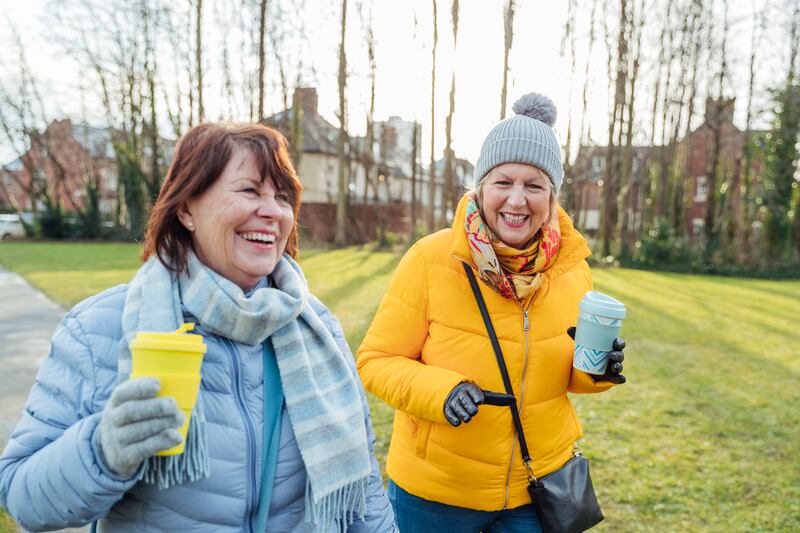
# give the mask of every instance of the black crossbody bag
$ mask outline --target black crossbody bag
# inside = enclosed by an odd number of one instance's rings
[[[523,461],[527,469],[529,478],[528,490],[544,533],[579,533],[591,528],[604,519],[596,498],[589,472],[588,462],[577,447],[572,458],[559,469],[541,478],[535,477],[531,466],[532,462],[527,446],[516,401],[510,404],[513,421],[519,441]],[[464,263],[464,267],[481,314],[497,360],[507,394],[513,396],[513,390],[500,346],[490,317],[475,277],[470,266]]]

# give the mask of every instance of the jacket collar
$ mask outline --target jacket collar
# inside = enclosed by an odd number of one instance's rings
[[[559,205],[558,209],[561,234],[561,245],[554,264],[545,273],[545,279],[553,279],[572,268],[576,264],[590,256],[591,252],[585,239],[574,226],[568,214]],[[473,193],[469,192],[462,197],[457,206],[453,221],[452,230],[453,238],[450,252],[452,256],[475,267],[471,254],[465,226],[466,206],[469,196]]]

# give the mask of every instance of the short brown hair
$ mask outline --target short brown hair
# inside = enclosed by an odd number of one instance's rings
[[[192,246],[191,233],[179,222],[178,213],[188,200],[202,194],[219,178],[232,156],[236,147],[248,149],[254,154],[262,182],[270,177],[276,188],[288,196],[293,209],[294,221],[285,252],[295,259],[298,253],[297,221],[302,187],[293,165],[284,136],[276,130],[259,124],[238,124],[208,123],[196,126],[186,132],[179,141],[170,166],[150,215],[145,235],[142,259],[146,260],[154,255],[170,270],[180,273],[186,269],[188,252]]]

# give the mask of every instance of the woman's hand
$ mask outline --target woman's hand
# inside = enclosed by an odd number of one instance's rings
[[[455,387],[449,394],[444,405],[444,413],[447,420],[452,426],[459,426],[462,422],[467,423],[478,413],[478,406],[484,402],[484,395],[481,389],[477,385],[467,382],[462,382]]]
[[[143,377],[123,382],[115,388],[104,410],[98,427],[100,450],[106,465],[110,470],[121,477],[129,478],[136,472],[143,461],[158,452],[179,445],[182,439],[178,431],[186,417],[177,407],[176,401],[172,398],[156,397],[161,385],[155,378]]]
[[[605,373],[601,375],[594,375],[590,374],[592,378],[595,382],[607,381],[617,384],[624,384],[627,380],[621,373],[623,369],[625,342],[622,338],[616,338],[613,342],[612,346],[613,350],[609,353],[608,362]],[[574,326],[567,329],[568,334],[574,341],[576,328]]]

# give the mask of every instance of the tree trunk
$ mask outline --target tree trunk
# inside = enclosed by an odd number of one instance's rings
[[[341,27],[341,38],[339,52],[338,84],[339,94],[339,119],[340,125],[339,129],[338,150],[339,163],[338,168],[338,191],[336,217],[335,245],[342,246],[346,244],[347,196],[347,164],[345,151],[346,143],[346,90],[347,72],[345,44],[346,28],[347,0],[342,0]]]
[[[629,240],[632,233],[629,230],[630,220],[629,216],[630,210],[630,200],[629,193],[633,180],[633,164],[634,158],[633,133],[636,87],[640,64],[641,50],[641,44],[644,22],[644,5],[640,5],[638,18],[631,12],[631,28],[630,37],[635,39],[632,60],[629,66],[631,74],[628,78],[629,96],[627,103],[627,122],[625,136],[625,156],[620,178],[626,180],[620,186],[619,200],[622,210],[622,220],[619,231],[620,255],[625,258],[630,257],[630,247],[633,243]]]
[[[366,118],[366,132],[364,145],[362,151],[362,157],[364,169],[364,186],[363,193],[364,203],[367,204],[369,196],[369,187],[372,186],[374,196],[377,200],[378,195],[377,190],[372,182],[373,153],[374,139],[374,121],[376,81],[375,45],[372,20],[372,14],[370,13],[368,21],[366,21],[366,32],[367,48],[369,64],[370,88],[370,104],[369,111]]]
[[[258,122],[264,121],[265,116],[264,86],[265,66],[265,40],[266,26],[267,0],[260,0],[259,21],[259,40],[258,59],[259,63],[258,72]]]
[[[620,15],[617,50],[617,71],[616,75],[614,105],[611,119],[609,123],[609,138],[603,187],[603,214],[602,237],[602,256],[610,256],[612,252],[612,246],[618,215],[617,201],[619,177],[616,173],[618,165],[612,164],[619,161],[619,155],[615,146],[619,146],[624,116],[624,107],[626,96],[628,49],[628,0],[620,0]],[[618,139],[616,143],[613,138],[616,130]]]
[[[755,267],[757,256],[756,251],[752,245],[752,224],[754,220],[755,205],[752,199],[751,169],[753,152],[751,131],[752,127],[754,85],[756,73],[755,65],[756,65],[757,50],[760,49],[761,38],[766,31],[767,12],[766,5],[761,12],[758,24],[754,27],[751,42],[751,52],[749,60],[749,71],[746,122],[745,124],[743,152],[742,187],[741,195],[742,199],[740,213],[742,220],[736,246],[740,253],[742,262],[751,268]]]
[[[150,20],[152,15],[148,7],[147,3],[143,3],[143,12],[145,44],[145,68],[149,97],[149,111],[150,115],[149,138],[151,150],[150,159],[150,174],[147,184],[147,188],[150,204],[154,203],[160,191],[161,180],[159,164],[160,148],[156,107],[156,85],[155,81],[157,69],[156,59],[152,39]]]
[[[568,113],[567,128],[563,169],[562,198],[564,198],[562,205],[563,209],[572,217],[575,213],[575,178],[571,161],[571,151],[573,126],[572,113],[572,107],[570,104]],[[576,67],[575,17],[576,5],[576,0],[570,0],[568,6],[568,13],[564,36],[562,40],[561,55],[563,56],[566,43],[569,43],[571,63],[570,78],[569,101],[572,102],[572,90]]]
[[[513,30],[515,7],[515,0],[507,0],[506,8],[504,11],[504,53],[503,76],[500,107],[500,120],[504,119],[506,115],[507,84],[509,65],[509,56],[513,41]]]
[[[723,38],[721,45],[721,62],[718,80],[718,88],[717,93],[720,101],[716,109],[714,124],[712,128],[712,155],[710,164],[708,168],[708,197],[704,230],[707,241],[706,248],[706,255],[708,259],[714,247],[712,241],[718,234],[717,219],[717,183],[720,171],[720,166],[722,147],[722,122],[721,118],[724,83],[727,75],[727,59],[726,50],[728,27],[728,0],[723,0],[723,8],[725,15]]]
[[[433,233],[435,229],[435,213],[436,181],[435,158],[435,104],[436,82],[436,51],[438,43],[438,31],[437,0],[432,0],[433,14],[433,34],[432,57],[431,82],[431,146],[428,191],[429,208],[428,217],[428,232]]]
[[[195,43],[195,58],[197,77],[197,90],[198,112],[198,121],[201,123],[205,121],[205,114],[203,96],[202,54],[202,0],[196,0],[196,20]]]
[[[451,84],[449,96],[449,112],[446,121],[446,145],[444,153],[445,158],[444,179],[444,185],[442,193],[442,208],[439,226],[444,227],[449,225],[448,215],[457,203],[457,199],[458,193],[455,181],[454,162],[454,155],[451,144],[452,142],[452,123],[455,107],[455,92],[456,88],[455,75],[455,66],[453,66],[451,77]],[[459,0],[452,0],[451,17],[454,42],[454,56],[457,49],[458,37],[459,11]]]
[[[412,137],[411,168],[411,188],[409,244],[414,243],[416,239],[417,211],[417,164],[419,144],[419,124],[415,121],[414,123]]]

